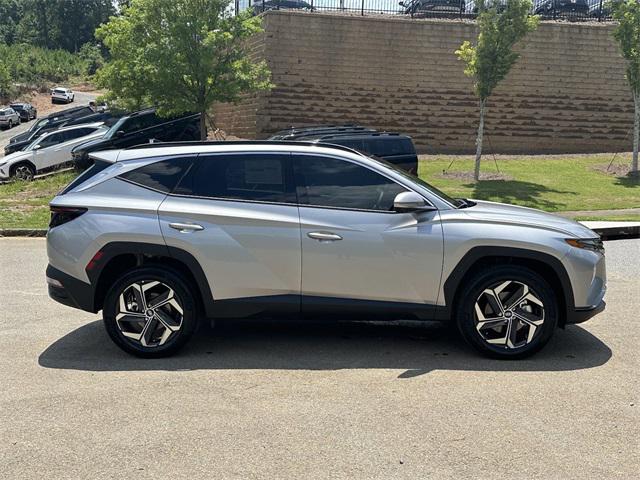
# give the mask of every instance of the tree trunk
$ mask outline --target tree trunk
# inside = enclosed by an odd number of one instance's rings
[[[477,135],[476,144],[476,153],[475,164],[474,177],[477,182],[480,178],[480,166],[482,151],[483,134],[484,126],[484,120],[486,99],[480,99],[480,117]]]
[[[639,137],[640,137],[640,92],[634,92],[634,127],[633,148],[633,152],[631,169],[630,174],[634,176],[639,176],[638,163]]]
[[[207,140],[207,135],[206,116],[206,112],[201,112],[200,123],[200,140],[203,141]]]

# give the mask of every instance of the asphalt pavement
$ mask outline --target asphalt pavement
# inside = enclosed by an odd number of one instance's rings
[[[0,157],[3,156],[4,147],[9,143],[9,139],[14,136],[26,131],[30,128],[34,121],[34,120],[27,122],[23,122],[19,125],[10,129],[4,130],[0,130]],[[69,104],[61,104],[56,106],[56,111],[79,106],[86,106],[90,101],[95,100],[96,94],[84,92],[76,91],[75,94],[74,102]],[[43,116],[38,112],[38,118]],[[45,116],[54,112],[48,112]]]
[[[93,479],[112,478],[259,479],[299,478],[310,479],[636,479],[640,470],[640,384],[639,380],[640,306],[640,240],[606,242],[608,275],[607,310],[587,323],[558,331],[549,345],[535,357],[522,361],[496,361],[479,357],[442,326],[401,324],[283,323],[232,322],[203,332],[179,357],[146,361],[127,356],[110,343],[98,317],[56,304],[47,297],[44,279],[46,259],[44,239],[7,238],[0,241],[0,477],[10,479]]]

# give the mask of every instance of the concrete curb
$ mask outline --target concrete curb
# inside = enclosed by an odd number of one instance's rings
[[[580,222],[600,235],[603,241],[604,240],[631,239],[640,238],[640,222],[615,222],[583,221],[585,222]]]

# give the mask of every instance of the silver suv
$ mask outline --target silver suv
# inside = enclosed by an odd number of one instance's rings
[[[596,234],[580,224],[536,210],[488,202],[453,199],[406,172],[345,147],[301,143],[265,141],[151,145],[94,153],[95,165],[75,180],[51,202],[51,221],[47,239],[49,263],[47,275],[50,296],[61,303],[92,312],[103,310],[104,324],[113,341],[127,352],[147,358],[172,354],[187,342],[203,318],[277,317],[442,320],[455,322],[464,338],[481,353],[500,358],[522,358],[543,348],[557,327],[584,321],[604,309],[605,265],[602,242]]]

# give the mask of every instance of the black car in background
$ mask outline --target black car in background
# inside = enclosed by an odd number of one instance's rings
[[[533,8],[535,15],[542,15],[546,17],[563,16],[582,16],[587,17],[589,12],[589,6],[587,0],[535,0]]]
[[[399,2],[399,4],[403,9],[403,13],[407,15],[418,16],[426,16],[437,13],[464,13],[466,9],[466,4],[465,0],[407,0]]]
[[[26,121],[27,122],[33,119],[37,119],[37,109],[29,103],[19,103],[13,103],[9,106],[14,109],[19,115],[22,121]]]
[[[258,14],[264,11],[278,9],[300,9],[312,11],[313,9],[310,3],[303,0],[256,0],[252,3],[252,7],[255,13]]]
[[[345,124],[343,125],[321,125],[302,127],[292,127],[288,129],[279,131],[268,138],[268,140],[301,140],[306,138],[329,134],[347,133],[358,132],[363,133],[370,132],[372,133],[377,131],[371,128],[365,127],[355,124]]]
[[[271,136],[269,140],[305,141],[309,142],[334,144],[348,147],[382,159],[399,167],[412,174],[417,175],[418,160],[414,144],[410,136],[389,132],[380,132],[374,129],[355,124],[347,124],[343,125],[319,125],[307,127],[295,127],[277,132]]]
[[[362,133],[354,132],[348,133],[323,135],[317,138],[307,138],[306,141],[312,141],[318,143],[325,143],[345,146],[382,159],[397,166],[414,175],[417,175],[418,167],[418,159],[415,148],[411,137],[397,133],[382,132],[368,133]]]
[[[11,138],[9,144],[4,147],[4,154],[7,155],[21,150],[32,142],[32,140],[45,133],[60,128],[72,120],[93,115],[95,112],[89,106],[84,107],[78,107],[54,113],[46,117],[41,118],[31,125],[27,131]],[[88,123],[86,120],[80,123]]]
[[[156,141],[160,142],[179,141],[195,141],[200,140],[200,114],[188,114],[166,118],[157,116],[155,108],[151,108],[126,115],[119,119],[102,138],[93,140],[75,147],[72,152],[73,160],[76,168],[83,171],[93,163],[88,154],[98,151],[112,149],[119,149]]]

